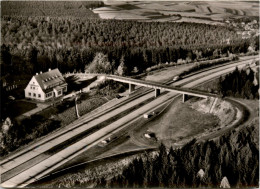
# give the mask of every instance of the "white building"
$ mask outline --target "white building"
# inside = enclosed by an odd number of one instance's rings
[[[48,72],[40,73],[41,74],[36,73],[36,75],[32,77],[32,78],[29,83],[25,89],[25,97],[28,98],[37,100],[41,101],[44,101],[57,97],[64,95],[62,94],[67,91],[67,83],[58,69],[54,69],[54,70],[49,69],[49,71]]]

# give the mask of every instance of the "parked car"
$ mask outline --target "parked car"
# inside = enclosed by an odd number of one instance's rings
[[[9,96],[8,99],[13,100],[15,100],[15,97],[11,96]]]

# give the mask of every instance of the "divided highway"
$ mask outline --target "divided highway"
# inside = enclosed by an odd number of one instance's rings
[[[126,127],[136,119],[140,118],[146,112],[161,105],[169,102],[177,93],[172,92],[160,96],[154,100],[136,110],[117,120],[96,130],[90,130],[101,124],[113,117],[130,108],[135,106],[148,99],[153,97],[153,93],[151,89],[145,94],[138,94],[126,100],[122,99],[119,104],[107,110],[98,112],[93,116],[86,116],[85,118],[81,119],[79,123],[72,125],[63,130],[60,130],[54,133],[40,141],[17,153],[1,161],[1,187],[10,187],[25,186],[48,174],[61,165],[110,136],[112,133],[117,132]],[[248,63],[251,63],[252,60],[250,59],[221,67],[200,73],[184,79],[180,81],[173,83],[173,85],[180,85],[189,82],[182,87],[187,88],[192,87],[215,77],[232,71],[236,66],[241,67]],[[88,131],[85,136],[84,136],[78,140],[75,140],[69,143],[67,141],[78,136],[82,133]],[[53,148],[64,143],[66,145],[59,150],[52,152]]]

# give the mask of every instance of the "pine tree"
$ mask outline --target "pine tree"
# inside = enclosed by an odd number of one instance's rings
[[[98,54],[97,52],[92,62],[88,67],[87,65],[87,71],[93,73],[104,73],[108,74],[111,73],[112,69],[110,62],[109,63],[107,55],[104,54],[99,52]]]
[[[125,64],[125,58],[122,54],[120,61],[120,65],[118,67],[117,71],[120,76],[125,76],[127,71],[127,68]]]

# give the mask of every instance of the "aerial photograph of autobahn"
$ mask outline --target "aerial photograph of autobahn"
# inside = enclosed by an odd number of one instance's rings
[[[259,1],[135,1],[120,1],[114,0],[92,1],[13,1],[1,0],[1,86],[0,165],[0,188],[259,188]]]

